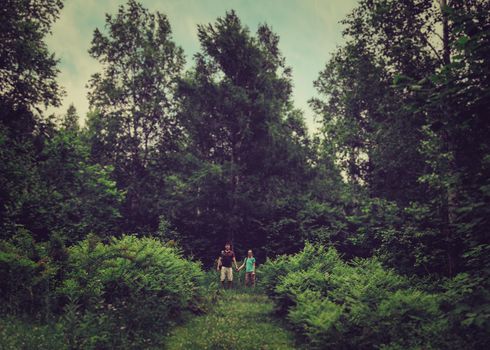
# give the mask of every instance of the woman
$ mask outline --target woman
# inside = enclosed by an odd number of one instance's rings
[[[245,279],[245,286],[248,286],[250,282],[252,287],[255,287],[255,276],[256,260],[253,255],[253,251],[252,250],[248,250],[248,254],[243,263],[238,269],[239,272],[245,265],[246,270]]]

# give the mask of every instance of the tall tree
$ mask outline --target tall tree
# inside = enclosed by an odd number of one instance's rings
[[[65,116],[62,129],[58,131],[51,117],[43,118],[41,106],[55,106],[59,104],[60,90],[56,81],[57,61],[48,50],[44,39],[62,7],[62,1],[8,1],[3,4],[0,14],[1,25],[0,60],[0,161],[0,218],[3,238],[25,230],[32,233],[35,239],[47,241],[55,230],[73,243],[91,231],[98,231],[103,234],[111,232],[112,226],[119,217],[119,204],[122,193],[115,189],[115,184],[109,178],[111,169],[88,163],[88,151],[74,132],[78,128],[76,110],[72,105]]]
[[[42,106],[55,105],[59,104],[59,94],[60,90],[56,78],[58,72],[56,60],[54,54],[50,53],[44,40],[45,36],[50,33],[51,26],[58,17],[63,5],[61,0],[48,1],[38,0],[5,0],[2,4],[0,15],[0,98],[3,104],[8,104],[16,109],[21,106],[31,109],[38,109]]]
[[[347,44],[336,53],[315,83],[318,90],[327,99],[317,99],[312,102],[319,115],[323,117],[327,141],[332,144],[345,172],[354,180],[360,181],[370,187],[370,196],[380,196],[407,205],[410,201],[417,200],[424,189],[418,182],[419,176],[423,173],[424,161],[417,148],[425,115],[399,107],[410,103],[414,99],[411,92],[392,89],[393,81],[399,76],[408,75],[421,78],[432,73],[439,64],[440,51],[434,51],[431,42],[436,22],[434,10],[431,1],[363,1],[344,22],[346,28],[344,35],[349,38]]]
[[[444,25],[443,30],[445,66],[427,79],[420,80],[408,79],[405,86],[416,92],[417,99],[413,105],[426,113],[427,117],[424,127],[424,136],[421,149],[429,165],[426,173],[422,179],[435,189],[438,196],[431,202],[433,210],[440,213],[440,224],[445,235],[445,241],[448,247],[447,264],[447,273],[451,275],[459,271],[488,265],[488,247],[485,243],[484,227],[488,226],[488,214],[485,208],[488,203],[488,193],[487,189],[489,174],[488,161],[490,133],[488,118],[490,107],[487,96],[490,86],[489,54],[490,40],[490,4],[485,1],[441,1],[441,8]]]
[[[363,201],[374,203],[377,196],[397,203],[402,222],[396,220],[382,225],[372,232],[371,248],[388,257],[388,261],[406,272],[437,273],[451,276],[465,268],[462,262],[466,244],[461,234],[483,217],[482,213],[467,222],[459,213],[464,208],[473,208],[470,197],[478,204],[485,196],[480,190],[470,191],[462,179],[473,170],[475,174],[485,173],[485,129],[481,119],[486,107],[477,91],[485,91],[487,72],[480,64],[485,64],[486,24],[489,20],[485,1],[450,1],[408,0],[404,1],[361,1],[359,5],[345,21],[347,44],[338,50],[315,84],[324,98],[311,101],[312,105],[324,119],[324,147],[332,151],[346,174],[371,198]],[[469,145],[469,140],[480,140],[475,149]],[[475,190],[485,182],[480,178],[473,185]],[[480,238],[469,240],[481,249]],[[473,91],[472,98],[461,91]],[[407,254],[393,254],[405,250]]]
[[[116,16],[106,15],[106,32],[95,29],[90,54],[102,64],[102,72],[93,75],[89,84],[89,99],[94,118],[99,118],[101,122],[95,123],[100,127],[101,135],[93,134],[97,139],[97,143],[111,150],[104,155],[110,155],[110,160],[99,154],[94,154],[94,160],[114,164],[119,186],[127,191],[124,216],[128,220],[126,229],[134,230],[148,221],[148,210],[143,203],[145,190],[140,187],[151,182],[147,168],[156,152],[169,152],[176,149],[180,131],[176,120],[175,107],[172,98],[177,78],[184,65],[184,58],[182,49],[176,46],[171,38],[171,29],[167,17],[159,12],[151,13],[135,0],[129,0],[126,6],[120,6]],[[156,230],[157,222],[152,224]],[[165,153],[158,155],[165,157]]]
[[[65,115],[63,117],[61,124],[62,128],[65,130],[73,132],[78,132],[80,128],[79,121],[79,117],[77,113],[77,111],[74,105],[70,104]]]
[[[225,221],[212,230],[215,234],[215,246],[227,238],[240,245],[247,241],[249,245],[264,246],[268,240],[260,226],[273,219],[274,210],[280,197],[284,199],[302,185],[298,179],[306,172],[306,147],[308,139],[301,113],[294,110],[291,101],[291,70],[287,67],[278,47],[279,37],[266,25],[259,26],[256,35],[252,35],[247,27],[243,25],[235,12],[231,11],[212,24],[199,26],[198,34],[202,49],[196,56],[196,66],[180,84],[179,95],[182,106],[182,123],[189,136],[189,148],[192,154],[203,162],[205,168],[218,170],[225,191],[220,203],[197,209],[201,222],[218,211]],[[196,191],[198,197],[206,196],[202,186],[197,186]],[[223,186],[218,192],[223,194]],[[186,232],[192,230],[187,226]]]
[[[0,162],[0,219],[3,235],[12,235],[20,224],[32,224],[29,208],[33,208],[41,201],[42,184],[37,173],[36,158],[42,150],[44,138],[55,130],[49,121],[42,121],[39,113],[42,106],[59,105],[60,89],[56,81],[58,70],[56,66],[57,61],[48,49],[44,40],[62,7],[62,1],[7,0],[2,3],[0,14]]]

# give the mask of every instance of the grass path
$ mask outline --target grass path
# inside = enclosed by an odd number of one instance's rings
[[[265,295],[256,293],[232,290],[223,292],[220,299],[211,311],[205,315],[193,318],[187,323],[176,328],[167,339],[167,348],[172,350],[181,349],[229,349],[245,350],[252,349],[256,350],[271,349],[295,349],[294,342],[294,336],[280,325],[271,315],[273,304]]]

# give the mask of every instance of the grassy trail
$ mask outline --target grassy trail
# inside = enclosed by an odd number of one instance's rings
[[[235,349],[239,350],[256,349],[295,349],[293,335],[285,329],[270,315],[273,307],[272,303],[265,295],[251,292],[231,290],[223,292],[218,302],[208,314],[194,318],[184,325],[176,328],[166,341],[168,349]]]

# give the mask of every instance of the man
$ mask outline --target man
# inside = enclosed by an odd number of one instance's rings
[[[232,263],[234,263],[237,270],[238,268],[234,252],[231,249],[231,244],[226,242],[225,246],[225,250],[221,251],[221,254],[218,260],[218,265],[217,270],[219,271],[221,266],[220,280],[223,288],[225,279],[228,281],[228,288],[232,288],[233,278],[233,272]]]

